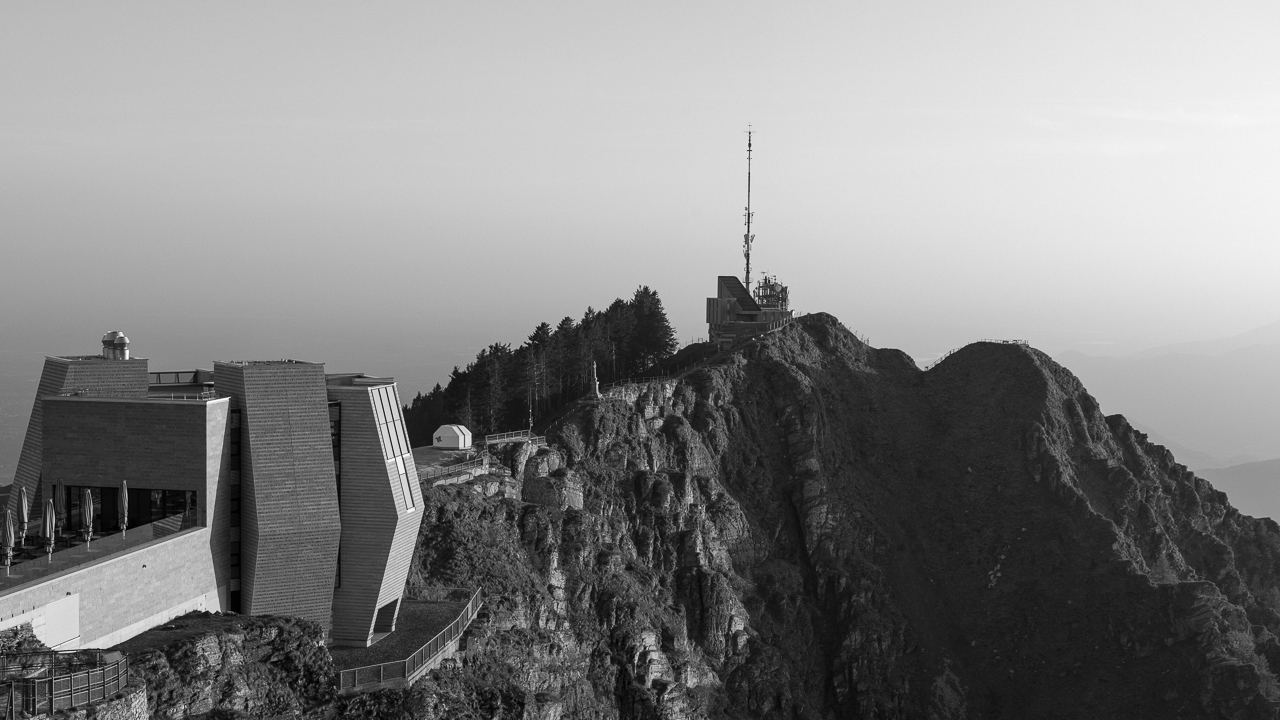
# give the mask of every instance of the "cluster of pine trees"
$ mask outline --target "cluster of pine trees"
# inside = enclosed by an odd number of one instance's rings
[[[592,361],[596,363],[600,383],[644,375],[676,351],[678,344],[657,292],[644,285],[638,288],[629,302],[618,298],[602,313],[589,307],[580,322],[566,316],[554,328],[545,322],[538,325],[521,346],[515,348],[500,342],[483,349],[465,369],[454,368],[445,387],[438,384],[427,394],[418,393],[404,412],[406,428],[413,447],[431,443],[431,434],[442,424],[458,423],[467,426],[476,436],[531,427],[531,417],[535,423],[581,397],[589,388]]]

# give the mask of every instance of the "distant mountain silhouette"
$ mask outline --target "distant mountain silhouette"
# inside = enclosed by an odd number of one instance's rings
[[[1198,471],[1203,468],[1219,468],[1227,464],[1220,459],[1202,451],[1185,446],[1170,440],[1141,422],[1131,422],[1133,427],[1147,435],[1150,442],[1164,446],[1172,452],[1177,460],[1191,469]]]
[[[1087,385],[1106,413],[1120,413],[1160,438],[1155,441],[1171,449],[1179,461],[1194,469],[1231,466],[1280,455],[1280,389],[1280,321],[1237,335],[1216,340],[1179,343],[1119,357],[1092,357],[1076,351],[1061,352],[1055,359],[1075,373]]]
[[[1219,355],[1244,348],[1260,345],[1280,345],[1280,319],[1278,321],[1229,337],[1212,340],[1183,342],[1145,350],[1131,354],[1129,358],[1143,358],[1174,354]]]
[[[1280,518],[1280,458],[1235,465],[1226,468],[1199,470],[1196,474],[1210,481],[1217,489],[1227,493],[1234,505],[1244,513],[1258,517]]]

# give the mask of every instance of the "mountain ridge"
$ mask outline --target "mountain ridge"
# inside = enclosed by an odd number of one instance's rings
[[[492,601],[491,615],[458,671],[431,679],[416,691],[427,699],[474,697],[483,684],[506,698],[499,706],[461,702],[451,710],[526,717],[703,718],[929,717],[1198,717],[1276,718],[1280,700],[1273,668],[1280,668],[1280,527],[1242,515],[1217,491],[1117,415],[1105,416],[1075,376],[1037,349],[981,342],[959,350],[926,373],[900,351],[869,348],[829,315],[816,313],[672,380],[647,383],[577,407],[547,432],[559,447],[509,469],[516,478],[548,474],[582,486],[583,508],[530,506],[456,486],[430,490],[426,514],[437,521],[420,542],[416,584],[481,582]],[[532,640],[528,650],[512,652],[515,636]]]

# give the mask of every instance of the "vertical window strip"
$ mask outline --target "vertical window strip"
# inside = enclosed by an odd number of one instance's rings
[[[415,505],[411,491],[411,485],[408,474],[406,461],[412,462],[411,457],[406,456],[397,459],[397,463],[399,474],[399,478],[404,499],[406,510],[411,510],[415,509]]]

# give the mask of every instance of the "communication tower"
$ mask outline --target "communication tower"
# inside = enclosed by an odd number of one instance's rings
[[[751,286],[751,248],[755,237],[751,232],[751,226],[753,215],[750,207],[751,193],[751,171],[752,137],[753,132],[749,124],[748,135],[747,160],[747,202],[744,213],[746,230],[743,247],[746,268],[743,282],[746,289],[750,292]]]

